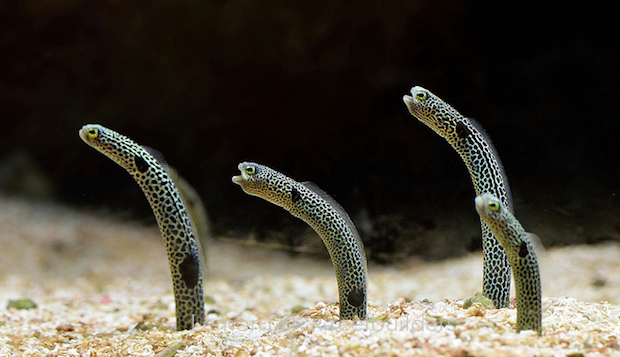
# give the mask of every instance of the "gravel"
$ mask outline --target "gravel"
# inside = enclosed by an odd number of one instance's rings
[[[207,322],[191,331],[175,332],[174,302],[164,248],[157,229],[99,212],[74,209],[53,204],[36,203],[0,196],[0,243],[3,249],[0,265],[0,356],[155,356],[344,355],[352,356],[447,355],[461,356],[490,355],[590,356],[620,354],[620,273],[620,245],[611,243],[553,248],[540,257],[543,282],[543,337],[531,331],[515,332],[516,312],[515,307],[489,310],[476,303],[466,309],[462,307],[464,299],[473,296],[481,287],[482,255],[478,253],[438,262],[426,262],[417,256],[398,266],[369,266],[369,319],[365,321],[338,321],[337,290],[331,262],[302,256],[292,257],[282,252],[216,240],[208,243]],[[8,301],[22,298],[32,300],[38,307],[30,309],[7,309]]]

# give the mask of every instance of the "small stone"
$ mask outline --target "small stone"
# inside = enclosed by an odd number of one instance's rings
[[[174,356],[178,349],[185,346],[185,343],[182,341],[175,341],[171,343],[170,344],[167,348],[160,352],[155,355],[155,357],[170,357]]]
[[[75,329],[75,327],[73,325],[69,324],[64,324],[56,327],[56,330],[59,331],[66,331],[64,332],[74,331]]]
[[[297,314],[306,309],[307,308],[301,305],[296,305],[291,308],[291,313],[293,314]]]
[[[215,299],[212,297],[208,295],[205,295],[205,304],[214,305],[216,304]]]
[[[447,318],[440,316],[428,315],[428,317],[434,320],[437,324],[437,325],[444,326],[456,326],[464,324],[464,322],[451,318]]]
[[[140,321],[132,330],[132,331],[137,332],[141,332],[149,330],[158,327],[156,326],[148,323],[144,321]]]
[[[470,316],[468,317],[474,316],[481,317],[485,316],[486,312],[487,309],[483,306],[483,304],[479,302],[474,302],[471,306],[467,311],[466,316]]]
[[[467,299],[463,302],[463,308],[467,309],[471,307],[474,303],[480,303],[484,308],[489,309],[494,309],[495,307],[491,299],[488,298],[480,294],[479,294]]]
[[[7,309],[15,308],[16,309],[32,309],[37,307],[36,303],[30,299],[19,299],[15,300],[9,300],[7,305]]]

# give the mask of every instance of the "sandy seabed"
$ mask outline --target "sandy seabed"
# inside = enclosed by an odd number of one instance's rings
[[[338,322],[337,290],[333,271],[329,261],[290,256],[286,253],[214,240],[209,242],[207,258],[208,272],[205,282],[207,322],[191,331],[175,332],[174,302],[164,247],[157,228],[118,220],[107,215],[80,211],[56,205],[35,203],[0,196],[0,356],[204,356],[296,355],[395,356],[407,355],[500,356],[577,356],[620,355],[620,245],[612,243],[548,249],[540,259],[543,279],[543,337],[531,331],[515,332],[516,310],[512,308],[487,310],[478,305],[463,309],[463,299],[473,296],[481,287],[482,255],[478,253],[439,262],[427,262],[414,258],[397,266],[369,266],[369,317],[368,321]],[[38,307],[26,310],[7,308],[9,300],[32,299]]]

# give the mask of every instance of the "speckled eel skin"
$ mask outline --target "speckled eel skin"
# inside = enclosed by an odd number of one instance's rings
[[[517,312],[517,330],[536,330],[539,334],[542,332],[541,287],[540,273],[536,254],[532,244],[532,239],[537,239],[530,233],[526,233],[519,221],[506,208],[501,201],[491,194],[487,193],[475,198],[475,207],[481,218],[485,221],[500,243],[503,246],[511,266],[515,281]]]
[[[411,114],[442,137],[453,147],[463,160],[471,177],[476,195],[480,195],[487,192],[495,195],[509,211],[513,211],[508,183],[505,173],[498,156],[490,140],[476,121],[465,117],[444,101],[426,89],[416,86],[411,89],[411,96],[406,95],[402,98]],[[483,295],[492,300],[496,308],[508,307],[511,280],[510,267],[506,256],[501,246],[485,222],[481,220],[483,255]]]
[[[301,219],[311,226],[317,233],[323,241],[330,255],[336,274],[339,293],[340,315],[341,320],[365,319],[367,312],[366,282],[367,270],[365,251],[358,232],[348,215],[332,198],[313,184],[308,182],[300,183],[266,166],[254,163],[245,162],[238,165],[241,175],[232,177],[232,181],[240,186],[248,194],[262,198],[289,211],[292,215]]]
[[[204,324],[205,319],[202,271],[198,248],[192,224],[182,199],[175,185],[164,167],[166,163],[161,163],[152,155],[150,150],[137,144],[133,140],[100,125],[84,125],[79,132],[81,139],[89,145],[102,153],[127,170],[136,181],[146,196],[153,211],[165,243],[173,282],[176,310],[176,324],[177,330],[185,330],[192,329],[195,323]]]

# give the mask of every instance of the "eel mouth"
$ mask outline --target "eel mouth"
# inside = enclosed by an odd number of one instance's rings
[[[79,131],[79,135],[82,140],[86,142],[88,142],[88,137],[87,130],[84,125]]]
[[[480,196],[479,196],[474,199],[474,201],[476,210],[482,218],[484,218],[488,215],[487,214],[485,210],[484,199]]]
[[[244,179],[242,175],[237,175],[232,177],[232,182],[236,184],[241,185]]]
[[[413,115],[415,115],[415,102],[412,95],[404,95],[402,99],[410,113]]]
[[[243,162],[238,164],[238,170],[240,171],[240,175],[233,176],[232,178],[232,182],[241,186],[242,186],[243,182],[247,180],[246,173],[245,175],[244,168],[246,164],[246,163]]]

